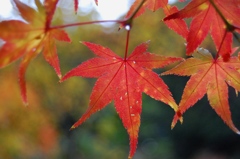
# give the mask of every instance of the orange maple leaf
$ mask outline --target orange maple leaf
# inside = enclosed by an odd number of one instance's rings
[[[12,20],[4,21],[0,22],[0,38],[5,41],[4,45],[0,49],[0,68],[4,67],[16,60],[22,58],[19,71],[19,83],[20,85],[22,98],[24,103],[27,104],[26,85],[24,76],[27,67],[32,59],[42,51],[45,59],[55,70],[60,79],[61,77],[61,73],[55,44],[55,40],[70,42],[70,39],[65,31],[58,29],[51,29],[50,25],[58,0],[45,0],[43,6],[39,0],[35,0],[38,11],[17,0],[14,0],[16,6],[20,13],[22,17],[26,22],[17,20]]]
[[[193,54],[193,57],[189,58],[172,69],[163,73],[162,75],[170,74],[174,74],[182,76],[191,76],[184,89],[183,95],[179,105],[179,109],[176,113],[173,120],[172,125],[172,129],[184,112],[192,106],[206,94],[207,94],[208,99],[211,106],[215,111],[230,128],[236,133],[240,134],[239,130],[235,127],[232,121],[231,117],[231,113],[229,108],[228,95],[228,88],[227,84],[232,87],[239,91],[240,89],[240,73],[237,71],[240,67],[240,62],[238,57],[230,57],[229,61],[225,62],[221,57],[214,59],[210,53],[206,49],[199,48],[197,52]]]
[[[216,46],[216,49],[219,50],[219,55],[220,55],[227,60],[231,52],[232,42],[232,33],[231,33],[234,29],[238,30],[240,25],[239,17],[240,11],[239,4],[240,6],[240,1],[234,0],[230,0],[226,1],[222,0],[191,0],[185,8],[164,18],[165,21],[172,19],[179,19],[188,18],[192,17],[193,19],[190,26],[189,33],[187,39],[187,55],[191,55],[196,48],[200,45],[208,33],[210,33]],[[227,22],[233,26],[237,26],[239,27],[230,28],[226,26],[226,22],[223,21],[223,16]]]
[[[140,116],[142,109],[142,92],[143,92],[155,99],[163,102],[171,106],[176,112],[177,106],[167,86],[159,76],[150,69],[160,68],[171,63],[182,60],[182,58],[158,56],[158,55],[146,52],[148,43],[144,43],[136,47],[132,54],[128,57],[122,58],[117,55],[109,49],[99,45],[87,42],[81,42],[95,53],[98,57],[90,59],[68,72],[62,79],[63,81],[73,76],[94,77],[98,79],[93,89],[90,99],[89,107],[86,112],[71,128],[75,128],[81,124],[94,113],[102,109],[113,100],[115,105],[116,110],[122,121],[124,126],[127,130],[130,140],[130,151],[129,158],[133,157],[136,150],[140,123]]]

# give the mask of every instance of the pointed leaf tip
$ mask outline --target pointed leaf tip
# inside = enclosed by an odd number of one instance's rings
[[[180,117],[180,123],[183,124],[183,117]]]
[[[58,74],[58,78],[61,80],[62,79],[62,75],[60,74]]]
[[[26,106],[28,105],[28,102],[26,92],[27,91],[23,92],[23,90],[21,90],[22,92],[21,93],[22,101],[25,107]]]
[[[234,126],[229,126],[231,130],[235,132],[236,134],[240,135],[240,131],[237,129],[239,128],[237,128],[233,125]],[[228,124],[227,123],[227,125],[228,125]]]
[[[23,103],[26,108],[29,104],[29,103],[24,101],[24,103]]]
[[[172,123],[171,126],[171,130],[173,130],[173,129],[175,126],[176,125]]]
[[[183,122],[183,120],[182,113],[178,110],[174,116],[171,126],[171,128],[172,130],[175,126],[178,120],[180,120],[181,125]]]
[[[59,78],[59,83],[62,83],[64,81],[62,77],[60,80]]]
[[[95,0],[95,3],[98,7],[98,0]]]
[[[172,123],[171,124],[171,130],[175,128],[173,127],[175,127],[177,122],[173,119]]]
[[[75,14],[77,14],[78,6],[79,3],[78,0],[74,0],[74,8]]]
[[[71,131],[76,128],[74,125],[68,130]]]

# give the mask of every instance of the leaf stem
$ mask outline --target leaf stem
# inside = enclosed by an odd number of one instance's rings
[[[130,28],[127,32],[126,41],[125,52],[124,59],[126,62],[126,60],[128,53],[129,40],[130,36]]]
[[[226,29],[223,36],[223,37],[221,41],[220,46],[216,55],[215,60],[218,59],[220,51],[221,51],[222,47],[224,41],[228,31]]]
[[[130,17],[125,20],[122,22],[122,26],[126,27],[124,26],[129,25],[131,28],[133,19],[139,10],[142,6],[146,0],[142,0],[138,7],[137,8]]]
[[[138,7],[137,8],[130,17],[123,21],[121,23],[122,26],[125,27],[126,31],[127,30],[126,42],[125,51],[124,60],[128,59],[127,58],[128,52],[129,43],[130,33],[132,26],[132,22],[134,17],[142,6],[146,0],[142,0]]]
[[[131,24],[134,17],[141,7],[146,0],[142,0],[142,2],[140,4],[131,16],[130,18],[123,20],[108,20],[92,21],[82,22],[67,24],[62,25],[54,26],[49,27],[48,29],[59,29],[69,27],[78,26],[91,24],[102,23],[107,23],[112,22],[119,23],[124,26],[125,26],[129,25],[131,28]]]
[[[59,29],[69,27],[77,26],[86,25],[100,23],[107,23],[111,22],[115,23],[113,22],[118,23],[123,23],[126,21],[124,20],[102,20],[98,21],[92,21],[82,22],[67,24],[55,26],[51,26],[50,29]]]

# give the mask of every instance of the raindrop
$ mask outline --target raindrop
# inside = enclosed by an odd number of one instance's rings
[[[131,116],[135,116],[135,114],[131,114]]]
[[[125,28],[128,32],[131,28],[131,26],[130,25],[126,25]]]
[[[136,104],[140,103],[138,102],[140,101],[136,101]]]
[[[126,91],[125,95],[126,97],[128,93]]]
[[[134,62],[133,60],[133,64],[136,64],[135,60]]]
[[[120,100],[122,100],[123,99],[121,95]]]
[[[208,50],[201,47],[202,48],[198,48],[198,52],[202,53],[203,54],[209,54],[210,52]]]

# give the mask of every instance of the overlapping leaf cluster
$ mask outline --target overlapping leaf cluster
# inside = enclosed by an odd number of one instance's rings
[[[43,4],[38,0],[34,0],[38,10],[36,10],[23,3],[18,0],[13,0],[13,4],[25,21],[15,20],[9,20],[0,22],[0,38],[5,42],[0,49],[0,67],[2,68],[15,61],[21,58],[19,73],[19,81],[23,102],[27,104],[26,86],[24,77],[27,67],[31,60],[41,52],[46,60],[54,69],[59,77],[61,82],[73,76],[79,76],[93,78],[98,78],[90,96],[89,106],[85,114],[70,128],[73,129],[80,125],[95,112],[104,108],[108,104],[113,101],[117,112],[125,127],[129,135],[130,141],[130,149],[129,158],[133,157],[137,147],[138,135],[140,124],[140,118],[142,107],[142,94],[143,92],[153,98],[163,102],[171,107],[176,113],[173,120],[172,127],[174,127],[178,120],[182,120],[183,113],[192,106],[206,94],[210,105],[228,126],[235,132],[239,134],[239,130],[233,124],[229,107],[228,96],[228,85],[239,91],[240,89],[240,76],[239,72],[240,66],[239,58],[233,54],[238,48],[232,49],[233,41],[233,36],[237,38],[237,35],[240,31],[240,23],[239,19],[240,11],[240,0],[234,0],[225,1],[221,0],[192,0],[185,7],[179,11],[176,6],[170,6],[167,0],[135,0],[126,15],[124,20],[114,20],[122,26],[130,26],[127,30],[127,39],[124,58],[119,56],[108,48],[89,42],[81,42],[86,46],[97,56],[81,64],[70,71],[62,78],[55,44],[55,40],[70,42],[70,39],[65,31],[61,29],[70,26],[78,26],[88,24],[97,23],[97,21],[77,23],[52,27],[51,24],[58,0],[45,0]],[[143,43],[136,47],[132,53],[128,55],[128,42],[133,20],[143,14],[148,9],[153,11],[162,8],[166,16],[163,20],[168,27],[186,39],[186,55],[191,56],[185,60],[179,57],[166,57],[147,52],[148,43]],[[172,63],[181,61],[181,63],[174,68],[165,72],[161,75],[173,74],[181,76],[191,76],[185,87],[179,107],[175,102],[168,87],[160,77],[151,69],[160,68]],[[217,53],[215,57],[208,51],[197,47],[201,44],[209,32],[216,47]],[[74,6],[73,10],[76,12],[78,8],[78,0],[74,0]],[[186,24],[184,18],[192,18],[189,28]],[[94,2],[98,4],[97,0]]]

